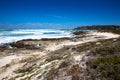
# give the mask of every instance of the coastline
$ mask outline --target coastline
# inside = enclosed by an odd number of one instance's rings
[[[85,67],[86,66],[83,66],[84,62],[86,61],[82,61],[82,58],[85,57],[85,53],[77,54],[73,54],[77,51],[73,48],[71,47],[75,46],[74,47],[78,45],[85,44],[83,43],[95,42],[99,45],[97,42],[97,41],[102,40],[116,38],[118,38],[120,35],[115,34],[106,32],[103,33],[99,32],[93,32],[85,35],[83,37],[79,36],[72,38],[53,38],[49,39],[45,38],[40,40],[36,39],[29,39],[18,41],[9,45],[11,46],[7,48],[1,48],[0,51],[0,65],[1,63],[0,70],[0,79],[8,80],[14,78],[12,79],[18,80],[22,79],[26,79],[31,76],[32,76],[32,80],[36,80],[39,76],[41,80],[43,79],[44,80],[45,74],[42,74],[47,70],[49,73],[49,69],[52,69],[51,65],[52,66],[55,68],[56,68],[61,65],[64,61],[64,60],[69,59],[68,62],[72,57],[72,62],[74,63],[69,63],[76,66],[74,67],[80,67],[84,69]],[[54,53],[58,53],[59,51],[60,49],[61,54],[51,54]],[[27,73],[21,74],[21,72],[26,72],[26,68],[27,69]],[[62,51],[62,49],[67,49],[66,52]],[[67,79],[72,78],[69,76],[65,79],[69,78]],[[29,73],[29,71],[33,71],[33,73]],[[38,74],[37,75],[37,70],[40,73]],[[63,79],[64,78],[60,77],[61,78],[57,80]],[[78,63],[79,65],[79,66],[77,65]],[[64,69],[60,71],[63,71]],[[40,69],[41,71],[41,72],[39,71]],[[71,74],[71,72],[68,73]],[[40,76],[41,74],[41,78]],[[67,54],[68,53],[70,54]]]

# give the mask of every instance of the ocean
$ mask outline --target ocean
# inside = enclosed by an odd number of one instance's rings
[[[19,40],[26,39],[34,39],[49,38],[55,38],[68,37],[72,37],[71,31],[67,30],[52,29],[15,29],[11,30],[0,30],[0,44],[3,43],[8,43],[15,42]]]

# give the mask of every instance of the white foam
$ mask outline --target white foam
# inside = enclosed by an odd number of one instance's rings
[[[8,43],[13,42],[24,39],[34,39],[49,38],[56,38],[67,37],[71,37],[72,36],[70,32],[67,32],[63,30],[59,30],[45,29],[31,30],[27,30],[29,29],[25,30],[16,30],[4,32],[0,33],[0,44],[3,43]],[[50,32],[52,33],[52,32],[57,34],[49,34]],[[43,34],[46,33],[48,34]],[[14,35],[16,36],[11,36]]]

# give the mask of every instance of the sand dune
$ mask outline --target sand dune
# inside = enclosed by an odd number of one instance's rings
[[[0,58],[0,80],[8,80],[13,78],[17,80],[19,80],[30,76],[34,76],[32,80],[37,80],[36,77],[44,75],[45,70],[50,70],[45,68],[48,67],[53,66],[53,63],[57,65],[53,67],[58,67],[56,66],[61,64],[60,63],[64,60],[57,60],[45,63],[47,62],[45,60],[51,55],[53,54],[48,55],[50,54],[49,53],[53,52],[59,49],[61,49],[66,46],[71,46],[71,45],[73,46],[83,43],[96,41],[102,39],[106,39],[115,38],[119,37],[119,35],[110,33],[105,33],[107,32],[103,33],[97,32],[92,33],[94,32],[87,34],[86,33],[86,37],[80,38],[72,38],[76,41],[68,40],[57,41],[57,40],[53,42],[51,41],[47,41],[47,43],[45,45],[43,44],[41,44],[45,46],[43,51],[33,49],[31,50],[25,50],[23,53],[23,49],[22,49],[18,51],[14,51],[14,54],[13,54],[9,56],[6,55],[6,56]],[[23,77],[22,74],[19,74],[20,70],[22,73],[22,68],[27,68],[29,67],[32,69],[33,69],[33,73],[27,74],[25,73],[25,74]],[[71,53],[71,57],[72,55],[75,61],[75,63],[80,63],[82,58],[85,55],[75,55]],[[26,40],[27,44],[36,44],[37,46],[36,41],[30,41],[32,42],[28,41],[28,43]],[[40,70],[42,69],[41,73],[39,70],[40,68]],[[40,42],[43,43],[43,42],[46,43],[44,41]],[[1,53],[6,53],[4,52],[0,52]],[[26,70],[23,70],[24,73]],[[81,66],[82,68],[82,64],[81,62]],[[64,55],[63,59],[65,57]],[[30,66],[30,65],[33,66],[31,67]],[[27,70],[28,72],[29,70],[29,69]],[[38,71],[39,73],[39,74],[37,73]],[[68,56],[67,54],[66,56]],[[38,67],[39,69],[37,69]],[[42,80],[42,78],[40,79]],[[39,66],[40,65],[42,66]],[[24,67],[25,66],[27,67]]]

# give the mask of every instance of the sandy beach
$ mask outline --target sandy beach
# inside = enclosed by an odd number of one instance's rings
[[[78,36],[73,38],[60,38],[54,39],[32,40],[22,40],[11,44],[10,47],[6,48],[0,48],[0,80],[46,80],[46,76],[50,76],[49,72],[54,68],[54,69],[62,67],[60,65],[66,66],[65,61],[70,61],[69,64],[72,65],[67,67],[59,69],[58,74],[59,76],[54,78],[54,80],[70,80],[71,76],[67,74],[64,70],[64,69],[68,68],[68,69],[72,67],[70,66],[76,65],[73,67],[80,67],[81,69],[80,71],[82,71],[85,67],[84,62],[86,62],[82,60],[85,55],[85,53],[77,54],[74,53],[76,52],[73,47],[72,49],[73,45],[75,47],[84,43],[91,42],[95,42],[99,40],[115,38],[118,38],[120,35],[104,32],[106,33],[98,32],[92,32],[87,34],[83,37]],[[62,50],[66,49],[66,52],[62,51]],[[61,52],[61,54],[56,54],[59,52]],[[81,76],[82,76],[82,72],[81,72]],[[98,43],[97,43],[98,45],[100,44]],[[76,72],[75,74],[77,74]]]

